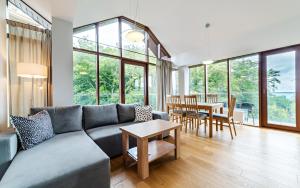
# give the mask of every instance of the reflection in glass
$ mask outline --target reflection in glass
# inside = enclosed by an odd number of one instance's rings
[[[105,22],[101,22],[99,25],[98,32],[100,33],[98,34],[99,40],[99,50],[100,52],[118,56],[120,55],[119,36],[119,24],[118,19],[113,19]]]
[[[92,26],[88,26],[77,29],[76,30],[73,35],[73,47],[80,48],[80,49],[84,49],[92,51],[96,51],[97,50],[96,39],[96,30],[94,25],[90,25]]]
[[[139,43],[127,41],[125,36],[126,32],[130,31],[131,30],[135,27],[137,27],[132,23],[128,22],[124,20],[122,20],[122,53],[123,57],[142,61],[146,61],[146,45],[145,40],[142,42],[137,42]],[[140,31],[145,35],[146,35],[145,31],[141,30]]]

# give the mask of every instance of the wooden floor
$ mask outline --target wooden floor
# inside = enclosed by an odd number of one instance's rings
[[[210,140],[203,132],[198,138],[194,134],[181,132],[181,158],[174,161],[173,152],[158,160],[150,164],[150,177],[143,181],[137,177],[136,166],[126,169],[124,169],[121,156],[111,160],[111,183],[112,187],[120,188],[139,187],[153,187],[158,188],[162,187],[179,188],[208,187],[216,187],[220,188],[229,187],[273,187],[300,187],[300,134],[243,126],[237,126],[237,132],[238,136],[231,140],[229,131],[225,126],[223,132],[214,132],[214,137]]]

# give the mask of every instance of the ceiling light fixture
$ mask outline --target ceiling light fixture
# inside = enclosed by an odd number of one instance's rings
[[[209,29],[211,25],[209,25],[211,24],[207,22],[205,25],[206,33],[207,36],[206,37],[208,41],[207,42],[207,52],[208,50],[207,54],[207,57],[211,57],[210,48],[210,36]],[[214,63],[214,60],[210,59],[208,59],[201,62],[206,65]]]
[[[135,20],[133,28],[127,31],[126,35],[125,33],[125,39],[126,37],[127,41],[135,43],[143,42],[145,38],[144,34],[141,30],[137,28],[137,21],[136,21],[138,17],[139,1],[140,0],[137,0],[136,7],[135,15],[134,22]]]

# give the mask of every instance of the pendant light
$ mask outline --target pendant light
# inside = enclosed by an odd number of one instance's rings
[[[210,51],[210,36],[209,29],[211,25],[209,24],[211,23],[207,23],[205,24],[206,34],[207,36],[206,37],[208,41],[207,42],[207,49],[208,53],[207,54],[209,58],[211,56]],[[206,59],[208,60],[205,60],[201,63],[208,65],[206,64],[210,64],[214,63],[214,60],[210,59]]]
[[[135,20],[133,28],[127,31],[126,35],[125,33],[125,39],[126,37],[127,41],[135,43],[143,42],[145,38],[144,34],[139,28],[138,30],[136,19],[137,21],[138,14],[139,4],[139,0],[137,0],[136,7],[135,15],[134,22]]]

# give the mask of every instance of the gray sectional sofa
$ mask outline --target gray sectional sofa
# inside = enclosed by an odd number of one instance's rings
[[[45,108],[32,108],[30,113],[34,114],[42,110],[47,110],[51,118],[54,131],[56,135],[52,138],[28,150],[19,150],[16,133],[0,134],[0,187],[7,188],[45,187],[49,188],[53,187],[58,188],[78,188],[103,188],[110,187],[110,157],[121,155],[122,151],[121,134],[119,127],[133,124],[135,117],[134,105],[122,104],[110,104],[112,105],[92,106],[47,107]],[[168,113],[160,112],[153,112],[153,119],[163,119],[168,120]],[[136,146],[136,140],[130,139],[130,147]]]

